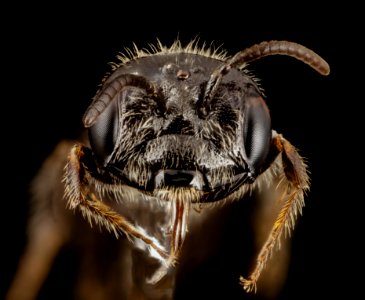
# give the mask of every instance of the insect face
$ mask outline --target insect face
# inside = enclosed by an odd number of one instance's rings
[[[188,53],[179,53],[146,57],[128,63],[121,67],[104,83],[104,87],[97,96],[98,102],[92,103],[84,118],[89,130],[90,142],[100,171],[113,173],[113,180],[119,180],[146,192],[157,195],[162,191],[179,188],[190,190],[193,197],[190,201],[195,202],[217,201],[231,193],[242,183],[258,174],[268,152],[271,139],[270,116],[255,80],[235,69],[224,77],[213,97],[207,102],[204,98],[209,80],[216,69],[223,63],[216,59]],[[97,111],[101,99],[107,99],[108,104],[101,112]]]

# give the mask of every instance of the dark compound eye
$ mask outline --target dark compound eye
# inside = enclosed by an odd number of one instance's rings
[[[104,166],[106,166],[110,159],[111,155],[113,152],[117,141],[119,126],[119,122],[118,101],[113,101],[98,117],[96,121],[89,129],[89,138],[92,149],[95,155],[98,162]]]
[[[271,139],[271,120],[268,109],[263,99],[259,96],[249,96],[246,101],[245,119],[244,128],[244,144],[246,155],[250,169],[254,173],[253,175],[258,173],[266,158],[269,151]]]
[[[106,87],[91,104],[84,115],[83,122],[86,128],[89,128],[89,138],[92,149],[99,163],[106,166],[110,160],[116,145],[119,132],[119,120],[120,116],[119,112],[120,96],[122,92],[127,86],[136,87],[144,90],[149,94],[155,94],[154,86],[148,80],[143,77],[131,74],[122,74],[110,83]]]

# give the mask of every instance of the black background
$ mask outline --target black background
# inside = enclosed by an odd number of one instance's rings
[[[246,47],[264,40],[281,39],[300,43],[314,50],[329,62],[332,73],[327,77],[322,77],[307,66],[287,57],[268,57],[252,64],[250,68],[261,81],[265,89],[274,127],[296,146],[308,161],[312,179],[312,189],[306,200],[306,207],[293,236],[293,253],[288,282],[281,299],[304,299],[319,296],[347,295],[348,299],[357,291],[356,277],[349,268],[362,262],[361,249],[357,247],[362,235],[354,235],[361,221],[354,216],[363,197],[355,194],[362,187],[356,184],[356,171],[361,171],[361,149],[356,142],[363,137],[354,131],[361,128],[361,98],[354,93],[357,88],[355,71],[361,71],[361,48],[358,44],[360,21],[356,16],[357,9],[349,6],[319,9],[312,4],[299,7],[256,5],[221,3],[219,7],[208,7],[214,3],[203,5],[199,10],[192,4],[178,2],[160,6],[135,3],[77,8],[70,6],[19,6],[2,12],[9,15],[8,21],[2,21],[2,61],[3,69],[1,110],[2,154],[2,178],[1,236],[0,298],[8,287],[25,242],[25,229],[28,210],[28,185],[43,161],[60,139],[77,137],[82,115],[94,94],[102,77],[110,68],[107,63],[115,60],[116,54],[134,43],[140,47],[148,47],[149,43],[156,44],[156,38],[168,46],[178,37],[184,44],[198,36],[200,41],[227,49],[230,56]]]

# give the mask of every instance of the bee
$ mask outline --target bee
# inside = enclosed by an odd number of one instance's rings
[[[62,141],[45,162],[33,183],[33,213],[29,222],[29,242],[7,296],[7,300],[35,298],[61,248],[69,244],[82,248],[81,254],[84,270],[75,293],[78,299],[173,299],[178,283],[177,274],[188,262],[203,260],[212,246],[204,240],[205,235],[219,235],[219,226],[225,221],[214,224],[220,212],[234,203],[256,196],[270,217],[262,217],[256,224],[260,233],[265,226],[266,232],[259,239],[259,250],[250,266],[250,271],[236,280],[246,292],[256,292],[260,276],[266,269],[275,248],[279,247],[282,236],[293,229],[304,205],[305,194],[309,191],[310,183],[306,162],[295,147],[271,126],[271,118],[262,87],[248,69],[248,63],[272,55],[287,55],[305,63],[322,75],[329,75],[330,69],[326,61],[313,51],[298,43],[275,40],[256,44],[230,57],[223,51],[216,51],[198,46],[195,40],[183,47],[178,40],[170,48],[159,43],[149,51],[136,49],[127,55],[119,55],[111,70],[103,79],[100,87],[83,117],[85,135],[78,141]],[[190,239],[197,232],[203,232],[195,242]],[[95,225],[100,227],[106,235],[102,235]],[[96,263],[103,258],[103,265]]]

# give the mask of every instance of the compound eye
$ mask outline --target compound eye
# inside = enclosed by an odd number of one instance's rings
[[[267,107],[263,99],[259,96],[249,96],[247,99],[246,105],[244,127],[244,146],[250,170],[254,174],[258,174],[266,158],[269,151],[271,140],[271,118]]]
[[[108,106],[98,117],[96,121],[88,130],[90,144],[93,151],[97,160],[102,166],[106,166],[110,160],[112,154],[115,148],[117,140],[119,127],[119,120],[118,101],[112,101]]]
[[[120,135],[119,130],[120,124],[119,120],[121,116],[119,106],[120,102],[127,97],[126,95],[122,96],[123,90],[128,86],[142,89],[148,94],[155,95],[155,89],[153,84],[145,78],[141,76],[130,74],[121,74],[106,86],[94,100],[85,113],[83,120],[84,125],[88,130],[90,143],[97,160],[102,166],[106,166],[109,162],[115,150],[118,137]]]

